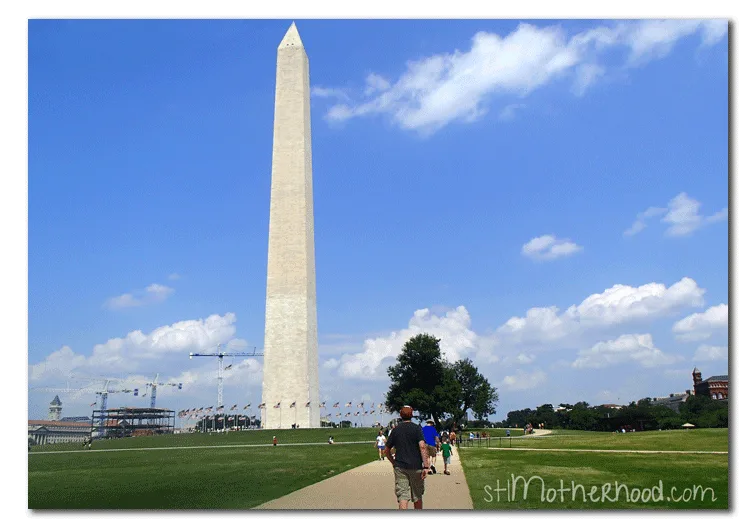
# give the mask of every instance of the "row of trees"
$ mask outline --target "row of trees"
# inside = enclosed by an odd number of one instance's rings
[[[469,409],[479,421],[495,413],[495,404],[499,401],[497,392],[468,358],[452,363],[444,360],[439,346],[440,340],[428,334],[420,334],[413,337],[406,342],[394,365],[388,367],[388,374],[392,382],[386,396],[386,405],[389,411],[396,412],[404,405],[410,405],[416,410],[422,419],[432,418],[437,426],[448,427],[455,423],[458,425]]]
[[[529,408],[509,412],[502,426],[511,427],[523,427],[526,423],[537,424],[544,423],[547,428],[557,428],[599,431],[614,431],[623,428],[632,428],[638,430],[681,428],[684,423],[691,423],[700,428],[728,427],[728,406],[726,402],[718,401],[703,395],[691,395],[685,402],[681,403],[678,412],[661,404],[653,404],[650,399],[644,399],[619,408],[611,408],[603,406],[592,406],[583,401],[571,405],[563,403],[558,406],[567,410],[555,411],[551,404],[545,404],[533,410]]]

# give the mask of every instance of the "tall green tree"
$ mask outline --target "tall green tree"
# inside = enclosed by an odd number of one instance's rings
[[[409,339],[403,346],[402,351],[397,357],[396,363],[388,368],[388,374],[392,382],[386,396],[386,407],[393,412],[398,412],[403,405],[410,405],[422,415],[431,417],[438,422],[440,417],[443,413],[442,404],[437,401],[438,397],[444,392],[436,387],[443,386],[444,381],[449,379],[445,376],[445,367],[439,346],[440,340],[428,334],[419,334]]]
[[[405,343],[396,363],[387,370],[392,381],[386,399],[386,405],[390,411],[398,411],[404,404],[408,404],[418,411],[422,418],[431,417],[439,426],[445,418],[458,423],[468,410],[472,410],[477,419],[481,419],[495,413],[495,405],[498,400],[497,392],[469,359],[460,360],[452,364],[444,360],[440,348],[440,339],[427,334],[421,334],[413,337]]]

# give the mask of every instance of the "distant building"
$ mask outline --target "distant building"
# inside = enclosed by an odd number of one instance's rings
[[[677,412],[681,404],[689,398],[691,394],[691,390],[687,390],[683,393],[672,393],[665,397],[654,397],[649,400],[652,405],[662,405],[667,407]]]
[[[715,400],[728,400],[729,380],[728,375],[720,375],[712,376],[702,381],[702,373],[695,367],[692,374],[693,378],[693,391],[695,395],[703,395],[708,396]]]
[[[616,404],[601,404],[600,406],[605,408],[616,409],[622,409],[623,407],[622,405]]]
[[[68,422],[58,421],[28,420],[28,436],[37,445],[64,443],[82,442],[91,436],[91,422]]]
[[[59,419],[62,422],[90,422],[91,420],[91,416],[73,416],[71,417],[63,417]]]
[[[51,401],[49,409],[48,418],[51,421],[60,421],[61,416],[62,412],[62,403],[57,394],[53,400]]]

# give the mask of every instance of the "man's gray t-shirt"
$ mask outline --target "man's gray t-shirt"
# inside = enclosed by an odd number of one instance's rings
[[[395,460],[398,467],[406,469],[420,470],[423,466],[422,456],[420,451],[419,442],[424,441],[422,428],[416,424],[409,421],[399,423],[394,429],[392,434],[389,437],[386,444],[386,449],[390,451],[392,448],[396,448]]]

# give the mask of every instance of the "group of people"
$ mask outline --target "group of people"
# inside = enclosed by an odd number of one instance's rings
[[[529,423],[524,426],[524,433],[527,434],[532,434],[534,428],[533,424]],[[535,426],[539,429],[544,429],[545,427],[545,423],[539,423]]]
[[[428,474],[437,474],[435,462],[440,451],[444,461],[444,475],[450,475],[449,468],[453,452],[452,445],[457,435],[453,432],[442,431],[440,435],[432,420],[428,420],[424,427],[412,422],[413,410],[410,406],[403,406],[400,410],[401,421],[390,429],[387,436],[380,429],[374,446],[378,449],[378,456],[380,460],[388,459],[394,468],[395,491],[400,509],[407,509],[411,500],[415,509],[422,509],[422,499],[425,489],[425,480]]]

